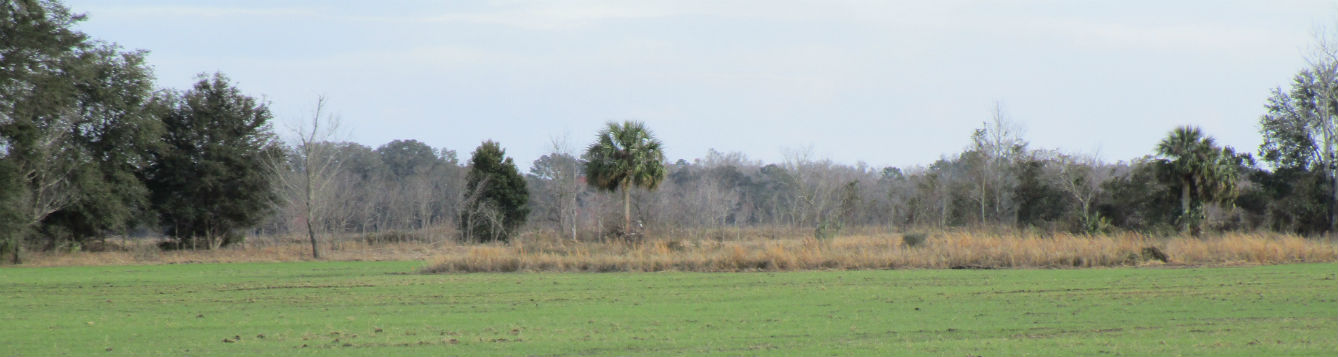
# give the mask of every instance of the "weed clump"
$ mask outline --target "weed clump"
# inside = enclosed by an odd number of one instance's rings
[[[1142,249],[1141,251],[1143,259],[1148,260],[1158,260],[1164,263],[1170,263],[1168,255],[1158,248],[1154,246],[1150,246]]]
[[[918,247],[925,243],[928,237],[928,233],[907,233],[903,235],[903,245],[911,248]]]
[[[395,230],[367,234],[362,237],[364,242],[371,245],[386,244],[421,242],[427,241],[422,233],[418,232],[410,232]]]

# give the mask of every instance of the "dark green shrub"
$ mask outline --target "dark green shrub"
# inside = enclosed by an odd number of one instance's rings
[[[505,242],[516,232],[525,221],[529,211],[526,183],[511,158],[505,157],[505,152],[497,142],[485,141],[474,152],[471,158],[465,190],[464,211],[457,223],[462,240],[476,242],[500,241]]]
[[[917,247],[923,244],[927,241],[928,234],[924,233],[908,233],[903,235],[903,244],[907,247]]]

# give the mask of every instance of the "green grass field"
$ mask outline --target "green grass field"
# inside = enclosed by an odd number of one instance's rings
[[[547,355],[572,354],[847,355],[1338,355],[1338,263],[1191,269],[1133,268],[1064,270],[976,270],[821,271],[778,273],[549,273],[420,275],[420,262],[317,262],[307,263],[160,265],[0,269],[0,355]]]

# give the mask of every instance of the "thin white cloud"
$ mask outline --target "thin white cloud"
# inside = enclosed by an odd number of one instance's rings
[[[326,73],[375,71],[381,73],[413,73],[422,75],[458,71],[480,66],[496,66],[515,62],[519,60],[515,55],[464,47],[450,46],[423,46],[403,49],[347,52],[318,56],[304,56],[288,58],[274,58],[251,54],[240,54],[225,61],[247,67],[265,68],[282,73]],[[206,62],[217,58],[205,58],[186,57],[182,58],[167,58],[163,60],[187,64],[198,61]]]
[[[552,3],[544,2],[493,2],[480,10],[457,12],[439,12],[428,10],[422,13],[408,13],[393,15],[385,15],[358,13],[355,8],[321,7],[288,7],[248,8],[228,6],[198,5],[136,6],[94,6],[78,9],[101,18],[215,18],[240,17],[279,17],[290,18],[313,17],[351,22],[450,24],[487,24],[537,30],[563,30],[589,27],[605,21],[641,19],[669,16],[680,14],[671,3],[641,2],[565,1]]]
[[[1032,33],[1049,33],[1069,39],[1078,46],[1103,49],[1128,50],[1145,49],[1149,50],[1232,51],[1264,47],[1284,36],[1272,30],[1257,28],[1226,26],[1209,23],[1190,23],[1166,25],[1133,25],[1120,23],[1096,22],[1072,19],[1055,19],[1050,21],[1035,21],[1020,25],[1030,28]]]
[[[76,9],[76,11],[88,13],[92,16],[100,18],[157,18],[161,17],[186,18],[254,17],[258,16],[271,17],[288,17],[311,16],[321,13],[321,9],[306,7],[247,8],[211,6],[170,5],[168,6],[95,6]]]
[[[586,27],[606,21],[643,19],[669,16],[679,14],[671,7],[651,2],[638,2],[634,1],[618,2],[574,1],[554,3],[544,2],[537,6],[507,6],[484,12],[464,13],[451,13],[419,18],[418,21],[434,23],[466,23],[502,25],[520,28],[543,30],[560,30]]]

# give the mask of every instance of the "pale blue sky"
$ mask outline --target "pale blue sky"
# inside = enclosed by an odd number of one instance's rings
[[[1111,162],[1146,155],[1166,132],[1181,124],[1198,124],[1221,142],[1252,153],[1258,147],[1257,120],[1271,88],[1285,84],[1301,68],[1317,27],[1336,24],[1338,1],[450,1],[268,1],[67,0],[66,5],[90,16],[79,28],[97,38],[148,51],[161,86],[187,89],[197,73],[222,71],[247,93],[268,98],[278,119],[292,124],[308,116],[318,94],[327,95],[330,109],[342,118],[346,138],[375,147],[395,139],[414,139],[467,154],[484,139],[498,140],[523,170],[549,147],[550,138],[566,135],[579,150],[607,120],[643,120],[664,140],[670,160],[700,158],[709,149],[742,152],[755,159],[778,163],[787,149],[810,147],[816,155],[851,164],[861,160],[875,167],[922,165],[965,148],[972,129],[989,119],[994,101],[1000,101],[1034,147],[1093,154]]]

